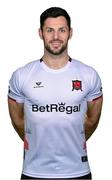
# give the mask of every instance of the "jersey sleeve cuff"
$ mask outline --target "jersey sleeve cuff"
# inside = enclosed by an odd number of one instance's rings
[[[98,95],[100,96],[95,96],[88,99],[87,100],[88,102],[93,101],[95,101],[103,97],[103,94]]]
[[[8,95],[8,98],[12,100],[17,102],[18,103],[24,103],[24,99],[19,99],[21,98],[14,97],[10,95]]]

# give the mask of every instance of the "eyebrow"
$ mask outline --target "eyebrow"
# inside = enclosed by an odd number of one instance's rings
[[[65,26],[61,26],[63,27],[59,27],[58,29],[69,29]],[[55,29],[53,27],[49,27],[49,26],[44,29]]]

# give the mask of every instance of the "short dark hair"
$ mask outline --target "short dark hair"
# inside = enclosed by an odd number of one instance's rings
[[[55,18],[59,16],[64,16],[66,18],[68,27],[69,27],[70,30],[71,26],[71,19],[69,15],[66,10],[59,7],[53,7],[46,9],[40,16],[40,26],[41,30],[42,30],[44,23],[47,18],[51,17]]]

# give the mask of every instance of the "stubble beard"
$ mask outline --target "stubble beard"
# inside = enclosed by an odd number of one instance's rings
[[[45,48],[50,54],[55,55],[60,55],[65,51],[66,51],[68,45],[68,41],[64,44],[62,46],[59,50],[57,49],[58,50],[53,50],[50,46],[50,45],[45,42],[45,39],[44,41],[44,46]],[[57,40],[53,40],[57,42],[58,41],[61,43],[63,43],[63,41]],[[51,43],[54,41],[49,42]]]

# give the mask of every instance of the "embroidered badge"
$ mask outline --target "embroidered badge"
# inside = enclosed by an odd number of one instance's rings
[[[77,90],[81,90],[82,92],[82,81],[78,80],[72,80],[72,91]]]

